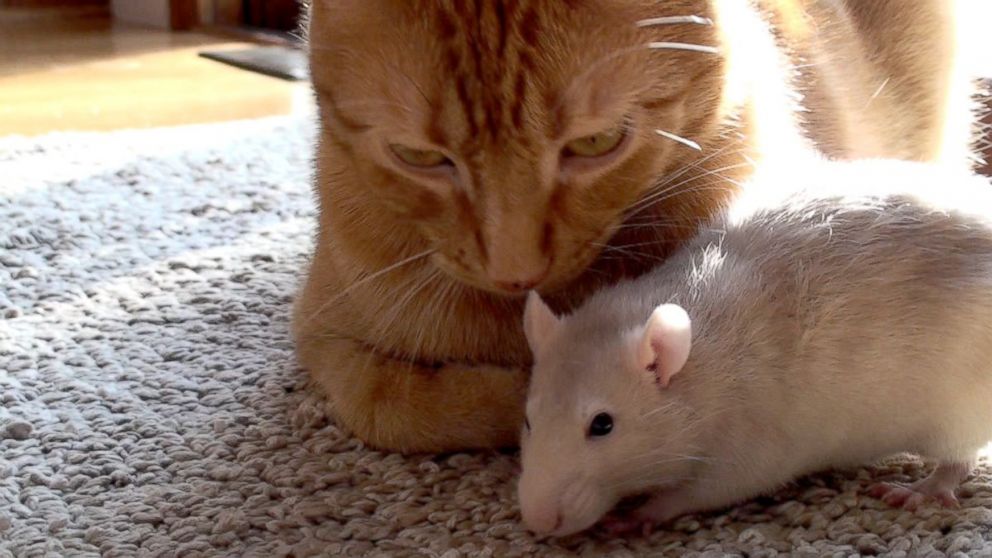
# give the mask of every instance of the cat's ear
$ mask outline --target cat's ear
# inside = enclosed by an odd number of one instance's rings
[[[536,354],[545,344],[560,324],[560,320],[535,291],[531,291],[528,296],[524,313],[524,331],[532,353]]]
[[[655,308],[641,331],[639,339],[635,340],[636,359],[640,369],[653,374],[658,385],[664,388],[668,387],[670,381],[685,365],[689,357],[692,339],[690,318],[683,308],[675,304],[664,304]]]

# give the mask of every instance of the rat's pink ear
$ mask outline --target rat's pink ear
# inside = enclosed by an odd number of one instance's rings
[[[531,291],[528,296],[524,313],[524,331],[531,351],[535,354],[542,348],[561,321],[535,291]]]
[[[637,345],[639,366],[654,373],[657,382],[662,388],[667,387],[672,377],[683,368],[689,357],[691,346],[691,324],[689,316],[683,308],[674,304],[664,304],[657,307],[652,313],[643,330],[642,336]]]

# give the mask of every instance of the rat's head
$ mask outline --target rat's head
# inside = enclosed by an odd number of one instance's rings
[[[335,226],[377,227],[384,221],[406,224],[440,269],[467,284],[502,294],[563,284],[587,268],[631,208],[666,172],[686,167],[715,141],[723,83],[724,59],[713,51],[719,41],[709,0],[562,1],[312,0],[309,24],[311,67],[322,118],[320,189],[325,202],[333,199]],[[660,198],[656,205],[667,218],[693,221],[724,196],[716,188],[698,188]]]
[[[523,519],[528,528],[540,534],[566,535],[591,527],[623,497],[650,490],[674,486],[689,481],[697,464],[693,410],[684,399],[679,375],[688,360],[691,342],[690,322],[684,310],[676,305],[660,305],[640,325],[627,329],[608,323],[593,323],[584,317],[556,317],[536,294],[530,294],[525,313],[525,329],[535,360],[527,406],[527,420],[521,440],[522,474],[519,485],[519,497]]]

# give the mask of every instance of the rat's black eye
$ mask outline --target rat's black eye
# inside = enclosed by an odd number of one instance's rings
[[[598,413],[593,419],[589,427],[588,435],[591,437],[599,437],[608,435],[612,431],[613,425],[613,419],[611,415],[607,413]]]
[[[525,421],[524,425],[526,430],[529,431],[531,430],[531,427],[528,419],[525,416]]]

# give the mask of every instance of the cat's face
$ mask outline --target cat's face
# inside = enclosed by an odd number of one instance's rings
[[[445,272],[475,287],[506,293],[559,287],[585,269],[617,229],[627,210],[666,174],[700,157],[694,149],[658,134],[657,129],[705,144],[714,127],[721,94],[722,60],[718,55],[686,50],[647,48],[652,41],[717,46],[714,27],[691,23],[638,26],[646,18],[694,15],[712,17],[708,0],[313,0],[310,18],[311,65],[326,141],[360,184],[334,185],[374,199],[383,218],[412,222],[429,249],[437,250],[431,260]],[[691,212],[692,200],[661,200],[674,212]]]

